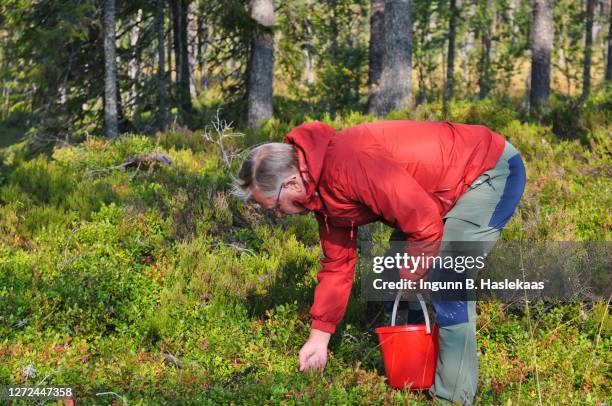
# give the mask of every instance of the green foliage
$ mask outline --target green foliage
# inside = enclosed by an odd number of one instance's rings
[[[205,143],[197,131],[168,131],[154,138],[131,135],[112,141],[92,137],[78,145],[57,147],[49,153],[32,156],[32,144],[14,145],[0,152],[5,157],[0,186],[0,383],[25,383],[21,370],[31,362],[39,377],[51,374],[45,383],[74,385],[86,405],[108,400],[92,394],[112,389],[132,404],[315,404],[429,404],[423,394],[392,390],[386,385],[380,352],[372,330],[369,305],[360,299],[357,277],[345,320],[331,342],[329,364],[322,374],[301,374],[297,367],[297,354],[309,331],[308,312],[316,282],[320,253],[317,225],[312,216],[298,216],[271,223],[249,206],[228,197],[229,172],[221,162],[218,151]],[[611,328],[607,304],[598,302],[591,305],[574,303],[552,306],[534,303],[526,307],[507,307],[498,303],[479,303],[478,337],[482,373],[476,404],[533,404],[541,398],[556,404],[593,403],[610,397],[606,379]],[[522,203],[502,235],[506,240],[610,240],[611,148],[608,119],[594,107],[608,104],[608,97],[597,94],[583,107],[590,127],[586,141],[557,139],[550,127],[523,121],[511,105],[491,100],[450,103],[448,120],[487,124],[509,139],[521,152],[526,162],[528,182]],[[111,170],[132,155],[152,153],[158,149],[171,157],[175,165]],[[295,123],[275,119],[248,137],[246,143],[281,139]],[[393,112],[390,118],[443,119],[440,104],[425,104],[412,111]],[[320,118],[339,129],[374,119],[359,112]],[[375,225],[359,230],[376,241],[386,241],[390,228]]]
[[[121,132],[127,135],[112,141],[91,136],[102,129],[103,85],[102,2],[6,0],[0,4],[0,81],[2,89],[0,120],[0,384],[25,384],[23,369],[32,364],[38,381],[47,376],[46,384],[76,385],[80,403],[98,404],[112,401],[93,394],[111,389],[131,404],[428,404],[423,394],[392,390],[387,385],[367,303],[360,299],[357,278],[345,320],[332,340],[329,364],[323,374],[303,374],[297,371],[297,354],[309,331],[308,306],[312,301],[320,255],[317,225],[311,215],[272,222],[228,195],[230,172],[221,161],[216,146],[203,142],[202,130],[220,113],[240,125],[245,107],[245,82],[254,24],[245,1],[194,1],[197,15],[190,14],[190,23],[203,23],[197,38],[207,38],[204,54],[197,53],[195,112],[189,117],[176,106],[176,54],[166,60],[167,108],[175,125],[153,137],[129,135],[128,131],[150,134],[156,131],[159,111],[154,1],[117,2],[117,51]],[[457,29],[455,78],[457,99],[444,111],[441,102],[447,48],[448,1],[413,2],[413,61],[416,107],[390,113],[387,119],[447,120],[486,125],[512,141],[526,161],[528,184],[521,204],[502,235],[505,240],[580,240],[611,241],[612,87],[595,84],[591,97],[584,101],[574,99],[581,86],[584,11],[582,3],[571,0],[555,1],[555,44],[552,57],[552,96],[548,111],[536,121],[524,113],[524,79],[527,75],[531,1],[477,0],[462,5]],[[479,304],[478,339],[481,367],[477,404],[595,404],[609,400],[610,333],[609,303],[511,306],[494,303]],[[363,113],[366,105],[370,2],[362,0],[291,0],[275,3],[274,119],[230,145],[233,150],[266,141],[280,141],[296,124],[319,119],[338,129],[377,119]],[[118,168],[128,157],[156,152],[166,152],[175,163],[169,167]],[[606,35],[595,35],[592,78],[600,78]],[[380,225],[360,229],[376,242],[387,240],[390,229]],[[165,48],[172,48],[172,17],[165,6]],[[596,13],[598,26],[607,26],[607,13]]]

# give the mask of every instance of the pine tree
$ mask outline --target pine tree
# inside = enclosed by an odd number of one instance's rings
[[[553,0],[534,0],[534,7],[532,27],[532,54],[531,77],[530,102],[530,109],[536,113],[546,107],[550,92],[551,54],[553,38],[552,10]]]
[[[457,15],[458,11],[456,5],[456,0],[449,0],[449,20],[448,43],[447,65],[444,98],[445,107],[453,97],[454,79],[455,49]]]
[[[155,30],[157,35],[157,56],[158,60],[157,81],[158,103],[158,125],[160,130],[162,131],[167,127],[166,92],[166,83],[164,35],[164,0],[156,0]]]
[[[378,86],[382,70],[383,57],[384,53],[385,28],[384,21],[384,12],[385,0],[371,0],[370,7],[370,30],[369,53],[369,66],[368,83],[369,87]]]
[[[272,93],[273,84],[274,48],[273,34],[271,28],[275,20],[274,9],[274,4],[272,0],[251,0],[251,17],[254,21],[255,27],[252,32],[251,47],[247,75],[247,123],[250,128],[258,128],[262,122],[268,120],[273,116]]]
[[[104,18],[104,59],[105,63],[104,100],[105,135],[109,137],[114,138],[118,136],[118,110],[117,105],[118,100],[116,47],[115,18],[116,9],[115,4],[115,0],[105,0],[103,12]]]
[[[584,100],[588,98],[590,92],[591,76],[592,52],[593,32],[594,6],[594,0],[587,0],[586,5],[585,39],[585,43],[583,67],[583,85],[581,98]]]
[[[370,93],[369,113],[378,116],[384,116],[393,110],[405,108],[411,104],[412,90],[411,74],[412,70],[412,35],[411,0],[386,0],[385,5],[385,49],[383,59],[383,69],[381,74],[380,85]]]

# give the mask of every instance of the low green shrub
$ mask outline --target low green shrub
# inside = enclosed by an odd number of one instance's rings
[[[204,142],[199,133],[174,129],[152,138],[130,135],[112,141],[91,136],[80,144],[37,153],[29,141],[1,150],[2,168],[0,179],[0,383],[25,384],[23,370],[31,364],[38,380],[49,374],[45,383],[75,385],[83,404],[97,404],[112,400],[94,394],[111,389],[131,404],[313,404],[429,404],[423,394],[392,390],[386,385],[381,357],[371,326],[385,322],[376,308],[360,299],[360,282],[357,274],[347,314],[331,343],[328,366],[322,374],[303,374],[298,371],[297,353],[309,332],[309,315],[321,253],[316,220],[311,216],[298,216],[277,221],[266,220],[252,207],[229,197],[230,176],[240,163],[236,159],[229,170],[220,159],[217,148]],[[598,302],[591,305],[576,303],[550,305],[538,303],[511,307],[498,303],[478,303],[478,338],[482,372],[476,404],[593,404],[611,397],[606,379],[611,329],[608,304]],[[447,119],[487,125],[507,138],[520,150],[527,168],[527,188],[518,209],[501,236],[507,240],[611,240],[610,123],[605,112],[597,113],[610,100],[598,93],[581,108],[586,139],[558,139],[555,126],[526,121],[506,103],[490,100],[450,103]],[[236,151],[254,143],[279,140],[302,119],[295,110],[292,120],[269,120],[260,130],[233,141]],[[116,168],[130,156],[157,151],[168,154],[175,164],[136,168]],[[389,114],[388,118],[444,119],[440,104],[430,104]],[[313,116],[339,129],[375,119],[358,112]],[[373,253],[389,238],[390,228],[379,224],[359,228],[359,239],[374,241]]]

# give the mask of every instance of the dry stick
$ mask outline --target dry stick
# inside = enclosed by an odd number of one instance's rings
[[[242,247],[235,243],[230,243],[226,245],[229,247],[231,247],[239,251],[248,253],[249,254],[253,256],[255,256],[255,253],[251,250],[247,248]]]
[[[139,161],[137,165],[136,169],[132,175],[130,177],[130,181],[132,181],[138,173],[140,169],[140,167],[142,163],[142,161]],[[152,165],[149,167],[151,168],[154,166]]]
[[[110,392],[110,391],[108,392],[104,392],[96,393],[96,396],[111,395],[113,395],[121,399],[124,405],[127,406],[127,402],[124,397],[114,392]]]
[[[173,161],[167,154],[161,153],[153,153],[146,155],[138,155],[130,157],[125,161],[118,165],[111,166],[111,167],[88,171],[86,174],[92,174],[96,173],[107,172],[117,169],[125,168],[133,165],[137,165],[136,172],[137,173],[142,163],[146,163],[152,166],[156,163],[161,163],[169,166],[173,166]],[[136,175],[134,175],[129,179],[131,180]]]
[[[241,133],[228,132],[233,129],[233,122],[228,122],[220,118],[219,114],[221,109],[217,109],[216,116],[216,120],[212,122],[212,126],[217,135],[213,136],[209,126],[206,126],[203,136],[204,140],[216,145],[219,149],[221,153],[224,165],[229,169],[234,158],[237,154],[236,152],[228,153],[223,143],[226,138],[233,138],[245,135]]]

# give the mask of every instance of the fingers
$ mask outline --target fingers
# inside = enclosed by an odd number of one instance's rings
[[[308,357],[306,356],[306,352],[302,350],[302,351],[299,352],[299,369],[300,371],[304,371],[306,367],[307,363],[306,360],[307,362]]]
[[[309,365],[309,358],[311,358],[316,353],[306,345],[300,350],[299,355],[300,371],[303,371],[308,369]]]
[[[300,372],[306,372],[310,370],[322,371],[325,366],[325,361],[320,358],[317,354],[312,354],[304,361],[300,360]]]
[[[311,353],[302,361],[300,361],[300,371],[306,372],[307,371],[315,367],[317,358],[316,354],[312,353]]]
[[[315,346],[308,345],[308,341],[302,348],[298,354],[299,364],[299,372],[305,372],[314,369],[320,371],[324,369],[327,361],[326,347],[323,351]]]

